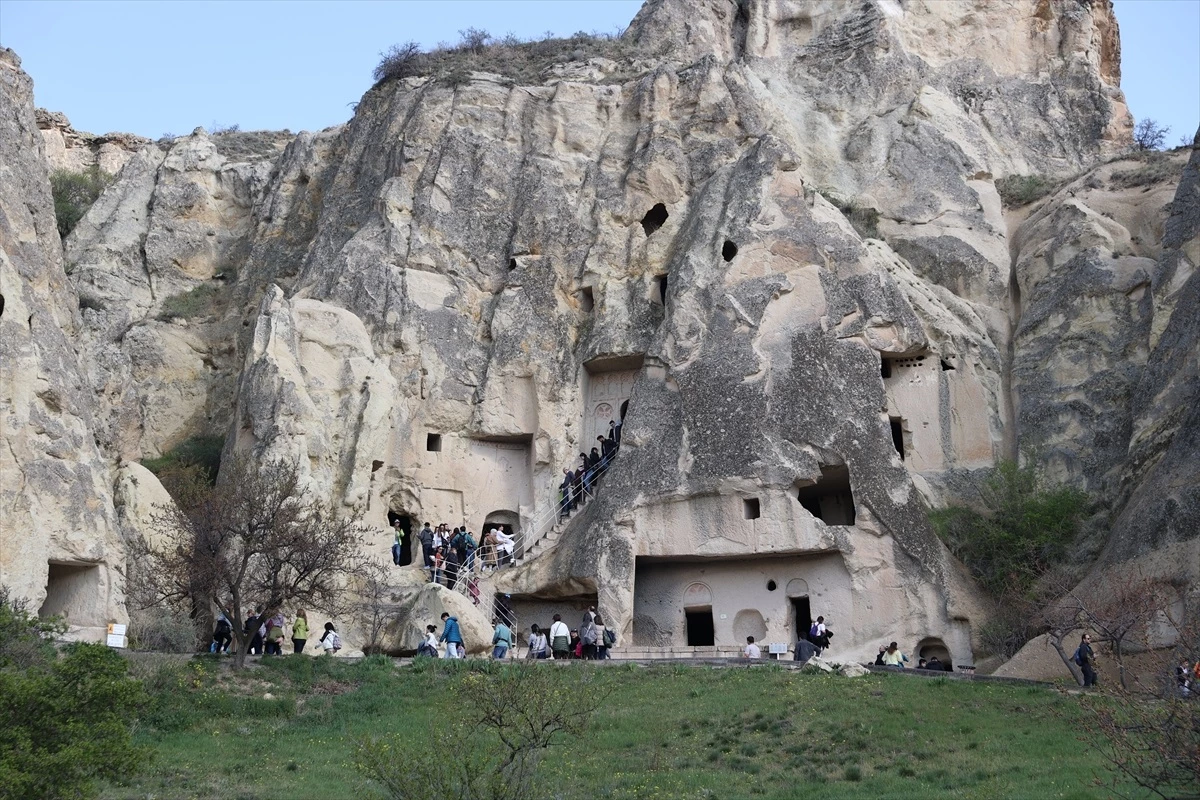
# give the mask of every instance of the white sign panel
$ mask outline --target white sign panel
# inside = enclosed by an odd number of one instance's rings
[[[126,648],[125,639],[126,637],[122,634],[107,634],[107,646],[115,648]]]
[[[772,642],[768,644],[768,650],[769,654],[787,654],[787,643]]]

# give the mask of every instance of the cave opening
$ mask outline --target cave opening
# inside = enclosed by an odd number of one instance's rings
[[[901,417],[889,417],[889,423],[893,444],[902,461],[905,460],[903,421]]]
[[[580,304],[583,311],[590,313],[594,308],[595,303],[593,289],[592,287],[583,287],[580,292],[579,295]]]
[[[736,244],[729,240],[725,240],[722,249],[722,256],[725,262],[730,262],[738,254],[738,248]]]
[[[399,560],[395,562],[397,566],[407,566],[411,564],[413,559],[412,548],[412,542],[416,532],[414,531],[410,516],[389,510],[387,516],[389,524],[394,530],[398,522],[400,529],[405,532],[401,539],[400,545]]]
[[[640,222],[647,237],[662,227],[670,215],[663,203],[657,203],[646,213]]]
[[[797,496],[801,506],[816,518],[828,525],[837,526],[855,524],[855,509],[848,468],[841,465],[821,465],[821,476],[815,483],[809,482],[799,488]]]
[[[427,436],[426,450],[430,452],[440,452],[442,449],[442,434],[430,433]]]
[[[743,513],[744,519],[751,520],[759,518],[761,514],[760,502],[758,498],[745,498],[743,501]]]
[[[668,274],[661,274],[655,276],[651,294],[651,299],[652,303],[665,306],[667,297],[668,285]]]
[[[715,645],[715,630],[712,606],[685,608],[685,628],[687,645],[694,647],[703,646],[710,647]]]

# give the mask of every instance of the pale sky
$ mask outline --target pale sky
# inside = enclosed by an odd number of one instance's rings
[[[34,80],[37,105],[67,114],[77,129],[98,133],[122,130],[156,138],[166,133],[185,134],[197,126],[238,125],[243,129],[316,130],[348,120],[352,106],[370,86],[380,53],[393,44],[413,39],[428,49],[441,41],[457,42],[459,30],[470,27],[531,39],[548,31],[563,36],[579,31],[613,32],[626,26],[640,8],[641,0],[410,0],[406,2],[273,2],[177,0],[173,2],[138,2],[98,0],[0,0],[0,44],[13,48]],[[1200,121],[1200,0],[1115,0],[1122,33],[1123,86],[1134,117],[1151,117],[1172,129],[1167,142],[1174,146],[1184,134],[1190,139]]]

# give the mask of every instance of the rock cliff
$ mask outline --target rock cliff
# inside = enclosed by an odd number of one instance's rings
[[[752,635],[787,642],[810,614],[831,618],[844,657],[870,657],[883,639],[973,662],[972,630],[988,609],[928,527],[924,508],[971,494],[974,477],[1023,445],[1037,446],[1058,475],[1104,497],[1088,551],[1122,559],[1164,542],[1195,542],[1196,468],[1187,443],[1194,432],[1196,345],[1185,314],[1196,261],[1195,163],[1174,193],[1187,153],[1152,162],[1109,160],[1129,147],[1130,120],[1119,87],[1119,35],[1109,2],[830,2],[649,0],[624,36],[634,45],[673,47],[620,83],[582,62],[547,71],[545,83],[525,86],[481,70],[454,85],[432,76],[383,81],[368,91],[348,124],[314,134],[196,133],[142,147],[65,242],[65,264],[82,313],[63,337],[83,354],[73,373],[97,402],[87,421],[112,465],[160,454],[194,433],[226,435],[226,447],[297,459],[321,491],[380,526],[370,552],[387,558],[386,523],[506,524],[531,535],[550,525],[561,471],[623,417],[622,448],[595,501],[535,557],[488,580],[485,590],[509,593],[522,621],[547,621],[548,609],[599,605],[626,642],[654,648],[699,643],[698,624],[718,646]],[[996,179],[1032,174],[1061,187],[1031,207],[1005,209]],[[436,607],[405,578],[403,609]],[[404,618],[390,628],[398,643],[413,638]]]

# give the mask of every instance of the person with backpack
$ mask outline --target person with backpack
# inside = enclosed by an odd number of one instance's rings
[[[432,572],[433,556],[433,542],[434,534],[429,522],[425,522],[423,528],[418,535],[422,550],[423,562],[426,569]]]
[[[319,640],[323,648],[325,655],[333,655],[341,649],[342,645],[340,638],[332,622],[326,622],[324,628],[324,632],[320,640]]]
[[[1092,648],[1090,634],[1082,634],[1080,645],[1075,652],[1073,660],[1080,668],[1084,679],[1083,688],[1088,688],[1097,685],[1097,674],[1094,668],[1095,654]]]
[[[598,635],[596,656],[597,660],[604,660],[609,658],[608,652],[610,647],[614,646],[616,640],[615,631],[604,624],[601,617],[598,614],[594,619],[594,624]]]
[[[513,643],[513,636],[511,631],[505,623],[497,618],[493,618],[492,622],[494,626],[493,642],[494,648],[492,658],[495,660],[501,660],[505,658]]]
[[[264,655],[282,655],[282,643],[284,639],[284,633],[285,617],[281,611],[270,617],[267,623],[267,635],[265,641]]]
[[[560,614],[554,614],[549,636],[553,654],[555,659],[567,659],[570,645],[570,632],[568,628],[562,620]]]
[[[817,620],[810,625],[809,635],[809,639],[817,648],[817,655],[820,656],[823,650],[830,646],[830,639],[833,633],[826,628],[824,616],[818,616]]]
[[[460,658],[459,647],[464,645],[458,621],[456,616],[451,616],[448,612],[443,612],[441,619],[443,623],[443,631],[438,641],[447,644],[444,659],[455,659]]]
[[[583,659],[590,660],[594,660],[597,652],[598,632],[594,616],[585,615],[583,624],[581,626],[579,635],[582,646],[580,655]]]
[[[292,638],[294,654],[300,654],[304,650],[309,633],[305,609],[297,609],[296,616],[293,626],[293,631]]]

